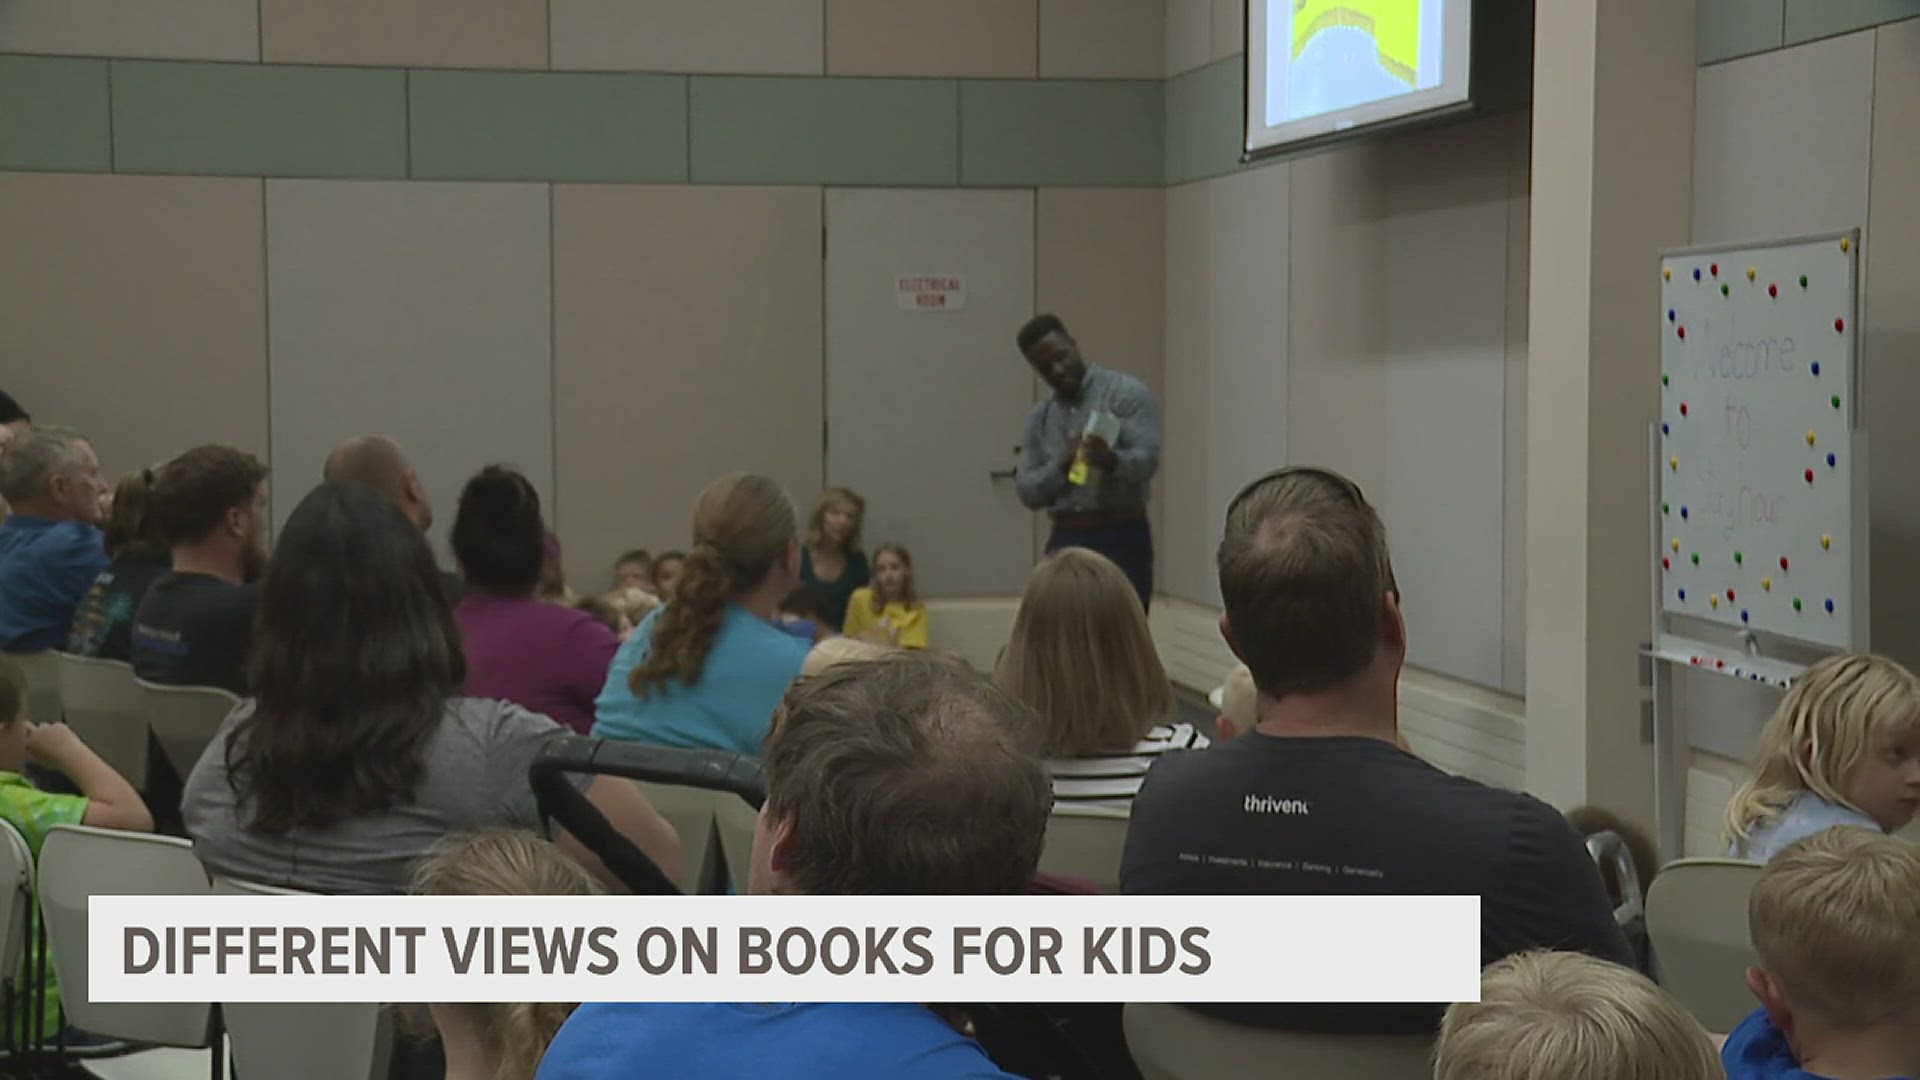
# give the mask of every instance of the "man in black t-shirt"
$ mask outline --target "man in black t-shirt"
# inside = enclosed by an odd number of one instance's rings
[[[1406,632],[1381,520],[1350,481],[1329,471],[1294,467],[1258,480],[1231,503],[1218,556],[1225,637],[1251,671],[1259,696],[1252,730],[1240,731],[1223,718],[1222,739],[1206,750],[1167,755],[1153,766],[1133,804],[1122,869],[1122,889],[1127,894],[1480,895],[1483,963],[1534,947],[1579,951],[1627,964],[1632,959],[1596,869],[1575,831],[1555,810],[1536,799],[1443,773],[1397,747],[1397,683],[1406,651]],[[1432,1031],[1443,1011],[1439,1005],[1269,1005],[1205,1006],[1221,1018],[1287,1029],[1386,1033]]]
[[[154,484],[155,513],[171,549],[172,570],[149,587],[134,618],[131,661],[139,678],[164,685],[215,686],[238,693],[247,691],[245,674],[253,621],[260,597],[255,583],[265,565],[267,524],[266,469],[254,456],[231,447],[212,445],[191,449],[163,466]]]

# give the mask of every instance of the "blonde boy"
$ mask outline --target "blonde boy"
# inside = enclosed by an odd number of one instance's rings
[[[1748,970],[1748,984],[1762,1005],[1728,1037],[1722,1057],[1733,1080],[1752,1078],[1864,1080],[1920,1076],[1920,847],[1869,828],[1839,827],[1799,840],[1773,856],[1749,895],[1749,925],[1759,965]]]
[[[1508,957],[1483,971],[1481,1002],[1453,1004],[1444,1016],[1435,1058],[1434,1080],[1717,1080],[1725,1076],[1706,1031],[1676,1002],[1639,972],[1580,954],[1536,951]]]

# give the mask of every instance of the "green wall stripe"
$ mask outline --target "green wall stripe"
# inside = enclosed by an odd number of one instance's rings
[[[1166,102],[1166,178],[1170,184],[1223,175],[1239,170],[1244,141],[1244,59],[1236,55],[1176,77],[1168,86]]]
[[[412,71],[409,84],[411,175],[418,178],[459,179],[664,182],[687,182],[687,81],[683,76],[655,75],[424,71]]]
[[[1892,22],[1920,16],[1920,0],[1785,0],[1784,44],[1788,46]]]
[[[1159,185],[1164,173],[1164,87],[1158,81],[1040,82],[983,80],[961,83],[961,183],[968,185],[1050,186],[1083,185]]]
[[[104,171],[111,167],[107,62],[98,60],[29,56],[0,56],[0,168],[88,171]]]
[[[958,183],[958,89],[955,81],[939,80],[784,77],[695,77],[691,81],[691,178],[698,183],[794,183],[952,186]]]
[[[112,64],[112,113],[116,170],[131,172],[319,177],[401,178],[406,175],[405,72],[393,69],[114,60]]]
[[[1698,0],[1696,44],[1698,62],[1706,64],[1777,49],[1782,45],[1783,16],[1785,0]]]

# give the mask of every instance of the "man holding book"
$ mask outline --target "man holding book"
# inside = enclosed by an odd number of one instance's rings
[[[1025,323],[1016,340],[1027,361],[1054,393],[1030,411],[1016,486],[1022,503],[1033,510],[1045,510],[1053,520],[1047,552],[1066,547],[1084,547],[1106,556],[1125,573],[1147,608],[1153,591],[1153,545],[1146,512],[1147,487],[1158,467],[1161,444],[1159,408],[1150,391],[1137,378],[1084,362],[1078,346],[1057,316],[1041,314]]]

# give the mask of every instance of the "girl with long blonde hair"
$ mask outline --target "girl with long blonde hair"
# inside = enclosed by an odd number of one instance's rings
[[[1792,842],[1836,826],[1853,825],[1894,833],[1909,823],[1920,808],[1920,683],[1905,667],[1886,657],[1867,654],[1829,656],[1811,666],[1787,693],[1764,729],[1754,775],[1737,791],[1728,808],[1725,829],[1730,856],[1764,862]]]
[[[771,620],[799,579],[800,549],[795,509],[785,490],[768,477],[742,473],[723,477],[708,485],[695,504],[693,543],[672,600],[644,619],[617,652],[596,705],[595,735],[676,747],[758,753],[775,707],[800,670],[810,645],[778,628]]]
[[[1188,724],[1173,722],[1174,703],[1170,684],[1155,647],[1137,594],[1123,572],[1106,557],[1084,548],[1064,548],[1047,557],[1033,570],[1018,610],[1012,637],[999,662],[996,678],[1002,687],[1033,709],[1040,721],[1036,741],[1054,776],[1055,812],[1124,817],[1154,757],[1166,751],[1205,747],[1208,741]]]
[[[551,844],[527,831],[500,830],[453,837],[443,842],[416,865],[409,892],[426,896],[591,896],[602,892],[590,874]],[[429,1008],[446,1055],[445,1080],[532,1080],[549,1043],[577,1006],[570,1002],[432,1004]]]

